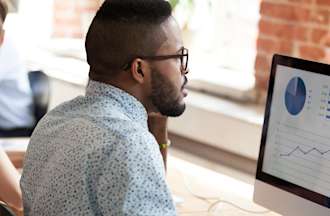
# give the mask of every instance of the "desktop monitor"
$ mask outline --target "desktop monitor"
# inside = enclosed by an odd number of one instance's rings
[[[330,65],[279,55],[274,55],[272,65],[261,140],[257,169],[254,193],[254,201],[269,209],[284,215],[293,216],[330,216]]]

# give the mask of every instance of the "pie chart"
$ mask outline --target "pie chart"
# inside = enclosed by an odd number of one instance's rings
[[[286,89],[285,94],[285,104],[288,112],[292,115],[298,115],[302,110],[304,106],[306,99],[306,88],[303,80],[299,77],[293,77],[289,82]]]

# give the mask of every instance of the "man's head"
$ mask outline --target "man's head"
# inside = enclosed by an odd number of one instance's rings
[[[6,3],[5,4],[4,0],[0,0],[0,46],[2,45],[4,37],[4,32],[3,25],[8,12],[8,9]]]
[[[171,116],[177,116],[183,113],[185,106],[183,98],[186,94],[183,88],[187,80],[185,76],[186,70],[185,62],[188,57],[187,50],[183,48],[180,29],[171,14],[171,6],[166,0],[106,0],[97,13],[93,20],[86,37],[86,44],[87,60],[90,66],[90,72],[89,76],[93,80],[112,84],[125,90],[139,99],[149,112],[159,112],[164,115]]]

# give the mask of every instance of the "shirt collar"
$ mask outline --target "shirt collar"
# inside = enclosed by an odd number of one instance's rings
[[[109,84],[102,83],[97,81],[89,80],[89,82],[86,91],[86,96],[89,96],[105,98],[113,102],[123,111],[125,115],[133,121],[139,122],[142,126],[147,127],[147,120],[148,116],[146,110],[140,101],[139,102],[136,98],[125,91]]]

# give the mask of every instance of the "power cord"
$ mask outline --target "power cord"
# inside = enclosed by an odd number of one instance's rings
[[[223,203],[230,205],[240,210],[248,213],[257,214],[266,214],[270,212],[269,210],[263,211],[255,211],[243,208],[232,202],[220,199],[219,197],[208,197],[197,194],[189,187],[186,177],[181,173],[181,174],[183,177],[184,185],[186,189],[189,193],[195,197],[208,203],[210,203],[211,200],[216,200],[212,202],[211,203],[207,211],[209,213],[213,212],[212,211],[218,204]]]
[[[269,210],[261,211],[256,211],[243,208],[237,205],[236,204],[229,201],[218,199],[218,200],[211,204],[208,209],[208,212],[212,212],[212,209],[218,205],[218,204],[223,203],[230,205],[240,210],[248,213],[257,214],[266,214],[271,212]]]

